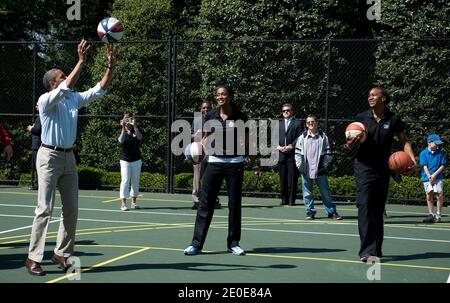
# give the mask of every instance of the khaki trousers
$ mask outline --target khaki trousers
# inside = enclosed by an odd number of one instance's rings
[[[54,253],[60,256],[69,257],[73,254],[75,241],[76,226],[78,214],[78,176],[75,158],[73,152],[65,152],[52,150],[41,146],[37,155],[36,166],[38,177],[38,193],[37,206],[35,210],[35,217],[33,223],[28,257],[35,262],[41,262],[43,258],[48,224],[51,219],[52,213],[55,203],[56,188],[58,187],[61,197],[62,207],[61,220],[57,236]]]
[[[193,202],[199,203],[200,190],[202,173],[202,167],[203,163],[198,163],[200,164],[194,164],[193,167],[193,187],[192,194]]]

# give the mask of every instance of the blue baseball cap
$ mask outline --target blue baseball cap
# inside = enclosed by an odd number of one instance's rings
[[[437,134],[430,134],[427,138],[427,142],[433,142],[438,145],[443,144],[443,143],[440,138]]]

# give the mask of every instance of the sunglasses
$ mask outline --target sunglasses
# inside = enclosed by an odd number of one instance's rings
[[[306,122],[306,124],[314,124],[317,122],[315,121],[310,121]]]
[[[285,109],[281,111],[284,113],[285,112],[291,112],[291,110],[289,109]]]

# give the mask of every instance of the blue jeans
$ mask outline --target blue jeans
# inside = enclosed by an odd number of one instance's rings
[[[331,198],[331,194],[330,190],[327,176],[325,175],[320,176],[316,179],[311,179],[302,175],[302,187],[303,197],[304,203],[306,207],[306,212],[307,214],[311,213],[315,214],[316,212],[314,205],[313,182],[315,181],[319,188],[322,201],[326,210],[327,214],[332,214],[336,213],[336,207]]]

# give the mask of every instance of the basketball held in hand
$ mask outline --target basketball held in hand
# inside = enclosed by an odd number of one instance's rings
[[[366,140],[367,136],[366,130],[364,124],[360,122],[351,122],[347,127],[345,131],[345,134],[346,140],[350,140],[354,138],[355,137],[359,137],[360,139],[360,143],[362,143]]]
[[[399,151],[394,153],[390,156],[388,164],[389,164],[389,167],[394,173],[399,174],[403,174],[409,170],[413,165],[414,167],[414,163],[411,158],[406,152],[402,151]]]
[[[190,144],[186,146],[184,153],[185,157],[187,161],[192,163],[194,164],[198,164],[202,162],[205,156],[205,151],[204,153],[203,145],[199,142],[193,142]]]

